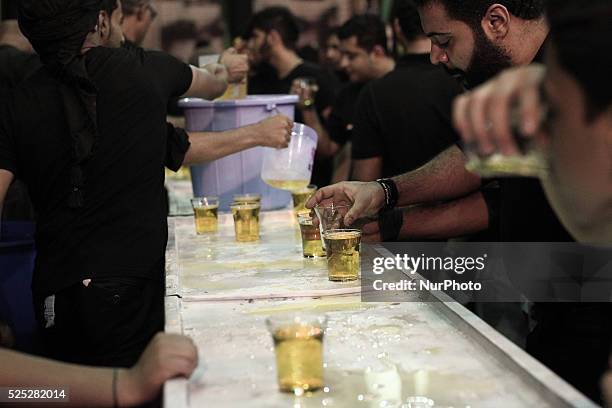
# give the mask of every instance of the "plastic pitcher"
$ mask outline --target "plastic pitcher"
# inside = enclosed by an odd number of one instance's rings
[[[263,161],[263,147],[256,147],[212,162],[192,167],[191,170],[194,196],[217,196],[220,200],[220,211],[229,211],[234,195],[249,193],[260,194],[262,211],[285,208],[291,200],[291,195],[287,192],[272,188],[264,183],[260,175]],[[187,131],[224,131],[258,122],[270,116],[281,113],[293,119],[298,97],[294,95],[254,95],[242,100],[231,100],[207,101],[200,99],[184,99],[178,104],[185,109],[186,125]]]
[[[316,132],[311,128],[300,123],[296,123],[294,126],[289,146],[284,149],[265,148],[261,176],[268,185],[285,190],[294,191],[300,190],[306,187],[310,184],[317,144],[318,137]]]

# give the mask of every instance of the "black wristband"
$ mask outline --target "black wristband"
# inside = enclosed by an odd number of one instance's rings
[[[382,211],[393,209],[397,205],[399,197],[399,193],[397,187],[395,183],[392,179],[380,179],[376,180],[381,186],[383,188],[385,196],[385,204]]]
[[[393,210],[381,212],[378,219],[380,236],[382,242],[393,242],[398,240],[401,229],[403,225],[403,211],[400,209]]]

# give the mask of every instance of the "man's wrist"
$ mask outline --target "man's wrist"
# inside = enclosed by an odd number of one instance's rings
[[[394,208],[397,204],[399,199],[399,193],[397,187],[395,183],[392,179],[380,179],[375,181],[382,187],[384,198],[382,209],[384,211],[390,210]]]
[[[119,407],[137,406],[147,401],[143,390],[135,375],[134,368],[131,369],[117,369],[117,386],[116,390],[117,394],[117,402]]]

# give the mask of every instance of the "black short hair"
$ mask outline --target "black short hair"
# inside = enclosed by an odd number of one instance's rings
[[[163,50],[168,50],[173,42],[184,40],[197,40],[197,29],[196,25],[193,21],[185,20],[179,20],[171,24],[162,27],[161,32],[161,42]]]
[[[102,10],[106,11],[109,16],[109,18],[118,7],[118,3],[117,0],[104,0],[102,3]]]
[[[354,16],[341,26],[338,31],[338,35],[339,39],[344,40],[348,39],[354,36],[357,38],[357,44],[362,48],[370,52],[376,46],[380,46],[388,54],[388,47],[386,31],[386,26],[379,16],[369,14]]]
[[[0,5],[1,9],[1,21],[8,20],[17,20],[18,16],[18,4],[17,0],[2,0]]]
[[[393,22],[397,18],[403,34],[407,40],[412,41],[419,37],[424,35],[420,17],[417,10],[415,2],[412,0],[394,0],[391,15],[391,19]]]
[[[152,0],[122,0],[122,11],[125,16],[127,16],[134,15],[138,9],[144,5],[148,5],[151,1]]]
[[[510,13],[515,16],[527,20],[535,20],[544,16],[545,6],[545,0],[415,0],[417,7],[423,7],[433,3],[438,3],[444,6],[448,14],[451,18],[465,22],[473,28],[478,25],[490,7],[495,4],[500,4],[507,8]]]
[[[550,39],[556,51],[559,63],[579,83],[585,94],[587,101],[587,119],[592,120],[611,106],[612,102],[612,83],[609,76],[612,71],[612,56],[609,51],[612,47],[612,5],[609,0],[548,0],[547,9],[547,15],[551,28]]]
[[[244,38],[252,38],[254,29],[258,29],[268,33],[274,30],[278,32],[285,46],[290,49],[295,50],[297,42],[299,38],[300,31],[296,20],[293,14],[285,7],[269,7],[258,12],[252,17],[245,33]]]

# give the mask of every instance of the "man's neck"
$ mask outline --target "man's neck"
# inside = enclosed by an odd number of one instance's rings
[[[425,37],[422,37],[404,44],[404,49],[406,54],[414,54],[412,55],[421,54],[429,54],[431,51],[431,40]]]
[[[5,45],[10,46],[25,52],[31,53],[32,49],[27,39],[23,35],[19,29],[18,24],[16,20],[8,20],[1,23],[2,27],[0,30],[0,45]]]
[[[515,43],[512,49],[512,62],[514,66],[520,66],[532,63],[540,51],[549,33],[549,27],[544,19],[532,22],[525,22],[526,25],[522,32],[525,33],[520,38],[516,38]]]
[[[137,44],[138,36],[137,29],[135,28],[136,24],[132,21],[137,19],[136,15],[131,15],[133,16],[124,17],[124,20],[122,24],[122,29],[125,39],[129,41],[134,44],[139,45]]]
[[[374,79],[380,78],[384,76],[395,69],[395,61],[391,58],[386,56],[380,58],[380,60],[376,63],[374,75]]]
[[[296,67],[300,65],[303,61],[294,51],[287,49],[281,49],[274,53],[271,57],[269,63],[276,69],[279,79],[282,79],[288,76]]]

